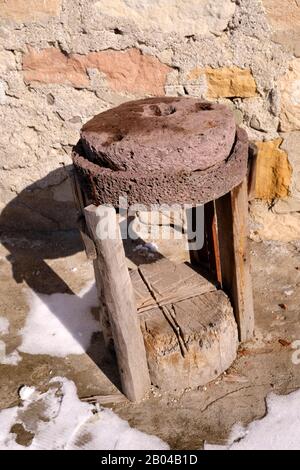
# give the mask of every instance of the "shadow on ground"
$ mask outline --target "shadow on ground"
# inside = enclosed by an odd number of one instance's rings
[[[75,341],[83,346],[76,321],[72,322],[72,317],[63,314],[52,301],[44,296],[58,293],[73,296],[72,302],[79,305],[86,303],[86,298],[91,294],[89,289],[81,298],[70,287],[67,282],[52,269],[47,261],[69,257],[83,250],[80,234],[76,227],[77,215],[68,178],[70,166],[59,168],[51,172],[45,177],[28,186],[3,209],[0,218],[0,233],[2,245],[8,250],[7,260],[11,263],[13,278],[19,284],[24,282],[33,290],[71,334]],[[89,346],[86,352],[113,384],[120,389],[120,382],[115,359],[112,352],[108,352],[105,348],[102,332],[94,333]],[[95,303],[94,314],[99,315],[96,301]],[[55,195],[58,191],[58,187],[60,192],[60,201]]]

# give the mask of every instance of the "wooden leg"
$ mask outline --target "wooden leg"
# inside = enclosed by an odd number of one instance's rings
[[[99,303],[99,320],[100,326],[104,341],[105,346],[112,354],[114,351],[114,345],[109,316],[108,307],[105,302],[104,291],[104,287],[102,284],[102,279],[101,274],[99,270],[99,264],[97,258],[93,260],[93,265],[94,269],[96,286]]]
[[[96,247],[97,259],[93,262],[98,264],[95,271],[96,281],[100,283],[99,289],[103,295],[104,303],[107,308],[120,374],[123,391],[128,398],[133,401],[139,401],[144,397],[150,386],[150,381],[145,349],[143,338],[138,319],[133,289],[128,270],[119,227],[113,237],[100,239],[98,235],[100,216],[98,208],[93,205],[84,208],[84,213],[87,226]],[[112,208],[106,206],[105,211],[110,211],[109,216],[110,220],[116,217],[116,211]]]
[[[106,305],[105,304],[103,296],[103,287],[101,284],[101,277],[99,273],[98,267],[96,247],[92,239],[87,227],[84,215],[84,208],[89,204],[86,199],[85,195],[80,186],[75,170],[72,168],[69,172],[69,176],[73,192],[74,200],[78,215],[78,225],[85,251],[88,259],[93,260],[96,283],[97,293],[99,301],[99,321],[105,344],[108,349],[113,349],[113,342],[110,324]]]
[[[254,317],[252,287],[250,268],[250,262],[247,237],[248,231],[247,227],[248,211],[248,204],[247,183],[246,178],[238,187],[234,188],[231,192],[215,201],[216,208],[222,279],[222,287],[229,296],[231,300],[239,330],[240,341],[245,341],[249,339],[253,336],[254,326]]]

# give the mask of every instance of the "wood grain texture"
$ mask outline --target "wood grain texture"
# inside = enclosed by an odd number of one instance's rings
[[[73,195],[74,200],[77,211],[78,217],[78,226],[87,257],[88,259],[95,260],[97,257],[96,248],[94,243],[87,229],[84,216],[84,208],[86,204],[85,196],[80,186],[76,172],[73,168],[68,173],[71,184]]]
[[[226,370],[235,359],[238,345],[238,336],[237,327],[228,297],[221,291],[215,290],[198,296],[160,307],[153,308],[140,314],[140,320],[145,342],[151,379],[153,384],[166,391],[182,390],[188,387],[203,386]]]
[[[128,398],[133,401],[139,401],[144,397],[150,386],[150,381],[143,338],[138,320],[133,289],[128,270],[122,241],[118,224],[114,238],[106,238],[100,239],[98,233],[100,217],[99,210],[93,204],[84,209],[85,219],[97,250],[97,271],[101,280],[100,290],[108,313],[121,380],[123,391]],[[111,206],[104,209],[109,212],[110,221],[116,217],[116,212]]]
[[[220,255],[222,278],[222,287],[229,296],[231,300],[239,329],[240,341],[246,341],[253,336],[254,326],[254,315],[253,304],[252,283],[250,271],[250,257],[247,237],[248,233],[248,206],[247,183],[246,178],[242,183],[227,194],[216,201],[217,220],[219,241]]]
[[[176,302],[202,294],[216,289],[215,285],[210,282],[193,269],[190,265],[184,263],[180,264],[176,264],[165,258],[163,258],[152,263],[140,265],[138,269],[130,273],[135,295],[137,309],[139,313],[150,309],[157,306],[164,306],[171,303]]]
[[[215,205],[214,201],[210,201],[204,205],[204,240],[203,247],[199,250],[189,250],[189,253],[191,262],[194,266],[198,266],[208,272],[213,279],[220,285],[221,283],[221,268],[218,241]],[[197,206],[191,209],[190,217],[197,217]]]

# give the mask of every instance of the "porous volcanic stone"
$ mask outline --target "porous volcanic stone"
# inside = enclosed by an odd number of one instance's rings
[[[230,154],[235,138],[236,127],[233,113],[226,106],[189,98],[182,98],[165,97],[161,98],[151,98],[124,103],[117,107],[97,115],[83,126],[81,134],[81,139],[87,158],[97,164],[116,170],[150,173],[154,171],[167,171],[171,169],[196,171],[194,170],[204,170],[222,161]]]
[[[97,205],[108,203],[118,207],[120,196],[127,196],[129,204],[140,203],[145,205],[166,203],[199,204],[215,199],[228,192],[242,181],[247,172],[248,141],[246,131],[236,128],[232,113],[224,106],[190,98],[164,98],[148,99],[127,103],[96,116],[83,127],[81,137],[73,152],[73,161],[84,189],[91,202]]]

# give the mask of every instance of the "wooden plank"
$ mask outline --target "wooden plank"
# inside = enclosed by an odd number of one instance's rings
[[[130,271],[130,276],[134,292],[136,303],[138,313],[154,307],[156,303],[148,288],[140,274],[139,270],[135,269],[135,270]]]
[[[95,260],[97,257],[96,248],[89,234],[87,229],[83,212],[86,204],[85,196],[82,191],[75,171],[73,167],[69,172],[68,172],[71,184],[74,200],[78,215],[78,225],[81,237],[85,250],[88,259]]]
[[[215,206],[214,201],[211,201],[204,207],[208,206],[205,212],[205,232],[207,240],[208,249],[209,267],[210,272],[212,273],[217,282],[221,284],[221,268],[219,248],[216,219]]]
[[[256,184],[257,162],[257,148],[255,144],[251,143],[249,146],[248,168],[248,173],[247,177],[248,185],[248,199],[251,200],[255,199],[256,195],[256,187],[255,189]]]
[[[200,265],[204,262],[207,262],[208,270],[217,282],[221,283],[221,271],[219,251],[216,222],[215,205],[213,200],[208,203],[204,205],[204,245],[203,249],[198,251],[198,258]]]
[[[221,283],[221,271],[219,251],[216,220],[214,200],[204,204],[204,243],[202,249],[195,251],[190,249],[190,259],[192,264],[200,267],[210,273],[210,274],[216,282]],[[191,211],[192,217],[196,217],[197,209],[195,206]]]
[[[89,233],[88,233],[85,221],[83,218],[80,218],[78,222],[80,234],[85,250],[87,258],[91,260],[95,260],[97,257],[96,247]]]
[[[189,247],[189,252],[190,262],[194,265],[202,266],[206,271],[208,268],[208,254],[206,241],[204,233],[204,243],[202,249],[198,250],[191,249],[191,246],[194,244],[195,240],[191,238],[195,234],[196,228],[196,222],[199,212],[197,206],[192,206],[194,207],[190,207],[186,210],[187,228],[187,235]]]
[[[94,403],[98,403],[101,405],[115,404],[120,403],[124,403],[127,401],[125,396],[124,395],[120,393],[121,394],[101,395],[95,395],[87,397],[81,397],[80,399],[81,401],[93,404]]]
[[[114,345],[112,332],[108,310],[108,306],[106,304],[104,294],[104,286],[102,281],[102,277],[101,273],[99,269],[99,263],[96,258],[93,262],[96,286],[99,303],[99,318],[100,328],[102,332],[106,348],[113,352],[114,348]]]
[[[103,237],[99,238],[99,226],[101,206],[97,208],[93,204],[83,209],[87,225],[97,249],[97,271],[101,279],[100,291],[106,305],[110,323],[123,391],[128,398],[133,401],[139,401],[144,397],[150,386],[150,381],[143,338],[138,319],[135,303],[134,294],[126,262],[124,249],[118,224],[116,223],[116,232],[114,237],[107,238]],[[116,210],[111,207],[104,207],[110,220],[116,220]]]
[[[135,294],[137,309],[139,313],[145,311],[158,305],[162,307],[170,303],[175,302],[199,295],[216,289],[215,285],[195,271],[190,265],[184,263],[178,264],[172,262],[165,257],[152,263],[140,265],[138,270],[130,273]]]
[[[250,270],[250,258],[247,238],[248,232],[247,223],[248,211],[247,182],[246,178],[240,185],[227,194],[216,201],[217,222],[222,276],[222,287],[229,296],[231,300],[239,329],[240,340],[245,341],[249,339],[253,336],[254,326],[254,316],[253,303],[252,284]]]

